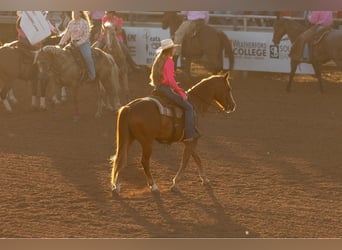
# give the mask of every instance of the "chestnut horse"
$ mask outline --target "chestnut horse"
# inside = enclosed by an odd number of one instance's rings
[[[120,108],[117,116],[116,139],[116,154],[111,158],[112,162],[111,184],[112,188],[112,196],[120,192],[119,174],[122,169],[127,163],[128,150],[133,141],[137,140],[142,145],[142,157],[141,161],[149,188],[154,192],[159,190],[154,181],[150,172],[150,159],[152,152],[152,145],[155,140],[161,143],[172,143],[181,141],[183,136],[184,122],[184,117],[171,117],[160,112],[163,108],[155,102],[155,98],[151,97],[146,97],[137,99]],[[212,103],[216,103],[221,109],[228,113],[234,111],[236,106],[229,81],[229,75],[227,73],[223,75],[213,75],[202,80],[190,89],[187,92],[189,100],[197,113],[202,113],[206,111]],[[197,139],[191,142],[184,142],[185,148],[184,148],[182,161],[179,169],[176,175],[173,179],[172,191],[178,191],[177,185],[183,171],[186,167],[191,155],[198,167],[200,178],[203,184],[210,183],[204,172],[199,155],[196,151]]]
[[[310,60],[308,63],[312,64],[314,71],[319,83],[319,87],[321,92],[323,92],[323,87],[321,73],[322,64],[323,64],[331,60],[335,62],[339,70],[342,70],[342,30],[331,29],[332,30],[320,36],[318,40],[312,42],[310,53]],[[307,29],[308,27],[294,20],[283,18],[278,18],[274,22],[273,43],[277,45],[279,44],[283,36],[287,35],[292,43],[293,44],[299,35]],[[289,81],[287,87],[287,91],[290,91],[294,76],[298,65],[301,61],[291,59],[291,68]]]
[[[40,81],[53,81],[55,90],[59,86],[71,87],[74,109],[74,120],[79,120],[78,95],[79,89],[84,81],[86,73],[84,63],[80,54],[79,57],[73,55],[76,51],[72,53],[72,49],[68,49],[68,47],[62,48],[58,46],[46,45],[38,53],[36,57],[36,62],[38,66],[39,76]],[[117,93],[120,87],[119,85],[118,68],[111,55],[97,48],[93,48],[92,51],[96,72],[96,78],[94,82],[98,85],[98,98],[96,118],[102,115],[103,103],[108,104],[109,108],[116,110],[121,106]],[[104,94],[103,88],[105,91],[105,97]],[[80,61],[77,60],[78,57]]]

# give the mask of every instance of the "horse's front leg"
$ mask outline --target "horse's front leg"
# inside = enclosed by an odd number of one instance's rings
[[[312,63],[313,68],[315,72],[315,74],[318,80],[319,84],[319,89],[322,94],[324,92],[322,80],[321,73],[321,69],[320,64],[316,63]]]
[[[10,90],[10,87],[6,85],[0,90],[0,102],[1,100],[5,108],[8,113],[12,113],[13,111],[11,106],[7,98],[8,91]]]
[[[74,109],[73,120],[77,122],[80,118],[79,109],[78,96],[79,86],[77,86],[77,83],[73,83],[72,90],[73,103]]]
[[[45,111],[47,110],[46,101],[46,91],[48,82],[46,81],[42,81],[44,80],[38,81],[37,79],[37,83],[41,84],[40,85],[40,110]]]
[[[192,150],[191,156],[192,156],[196,163],[198,167],[198,171],[200,179],[202,183],[202,185],[205,185],[210,183],[210,182],[205,173],[204,170],[201,160],[197,152],[198,151]]]
[[[95,118],[100,118],[102,116],[103,112],[103,106],[107,105],[104,103],[106,102],[105,93],[104,94],[105,90],[103,88],[101,83],[99,82],[97,85],[97,111],[95,115]]]
[[[181,178],[181,175],[182,173],[185,169],[188,164],[191,154],[192,156],[192,152],[193,152],[197,142],[195,141],[191,142],[188,142],[184,143],[185,147],[184,147],[182,159],[181,164],[174,178],[173,179],[173,183],[171,187],[171,191],[177,192],[179,191],[178,187],[178,183]]]
[[[288,91],[286,92],[290,92],[291,90],[293,80],[297,67],[299,62],[294,60],[291,60],[290,65],[291,63],[291,68],[289,80],[286,90]]]
[[[150,172],[150,159],[152,152],[152,142],[147,142],[143,143],[145,144],[141,143],[142,147],[142,158],[141,163],[143,167],[144,171],[147,181],[147,183],[152,192],[157,192],[158,190],[158,188],[154,181],[152,176]]]
[[[37,111],[38,109],[37,99],[38,91],[38,82],[34,80],[32,81],[31,82],[31,106],[32,110]]]

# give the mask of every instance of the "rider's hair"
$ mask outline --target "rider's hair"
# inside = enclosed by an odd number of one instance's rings
[[[151,85],[156,86],[160,85],[162,81],[163,77],[163,70],[166,59],[172,55],[172,52],[173,48],[169,48],[164,50],[158,54],[152,66],[150,77],[151,83]]]

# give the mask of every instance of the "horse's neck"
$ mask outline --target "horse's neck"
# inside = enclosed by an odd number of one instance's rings
[[[211,104],[211,101],[212,97],[208,95],[204,95],[200,93],[209,93],[206,91],[199,91],[199,86],[195,86],[187,91],[189,98],[189,100],[193,106],[197,113],[204,113],[208,108]]]
[[[305,27],[299,24],[294,21],[288,21],[286,24],[286,26],[287,34],[291,42],[292,44],[302,32],[305,31]]]

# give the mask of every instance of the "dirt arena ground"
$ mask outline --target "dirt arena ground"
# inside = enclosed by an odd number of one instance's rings
[[[279,74],[249,73],[246,78],[240,73],[235,73],[232,80],[233,92],[237,105],[237,110],[228,116],[213,111],[199,118],[202,135],[198,148],[212,186],[208,187],[201,186],[195,164],[191,161],[180,184],[181,194],[170,192],[170,185],[179,165],[183,144],[163,145],[156,143],[153,150],[151,171],[160,189],[160,196],[153,196],[146,185],[143,170],[139,167],[140,151],[138,144],[134,144],[129,156],[129,163],[122,173],[123,183],[120,198],[111,199],[109,157],[115,153],[115,116],[108,113],[102,118],[94,119],[95,105],[94,86],[84,86],[80,94],[81,120],[73,123],[71,102],[58,106],[57,112],[34,112],[30,110],[29,86],[22,82],[16,82],[15,91],[20,103],[14,106],[14,114],[8,115],[0,106],[0,218],[0,238],[338,238],[342,237],[342,131],[342,93],[341,74],[325,73],[325,93],[319,93],[315,78],[307,76],[297,76],[292,93],[285,93],[287,75]],[[135,98],[149,94],[147,74],[140,72],[130,76],[130,87]]]

